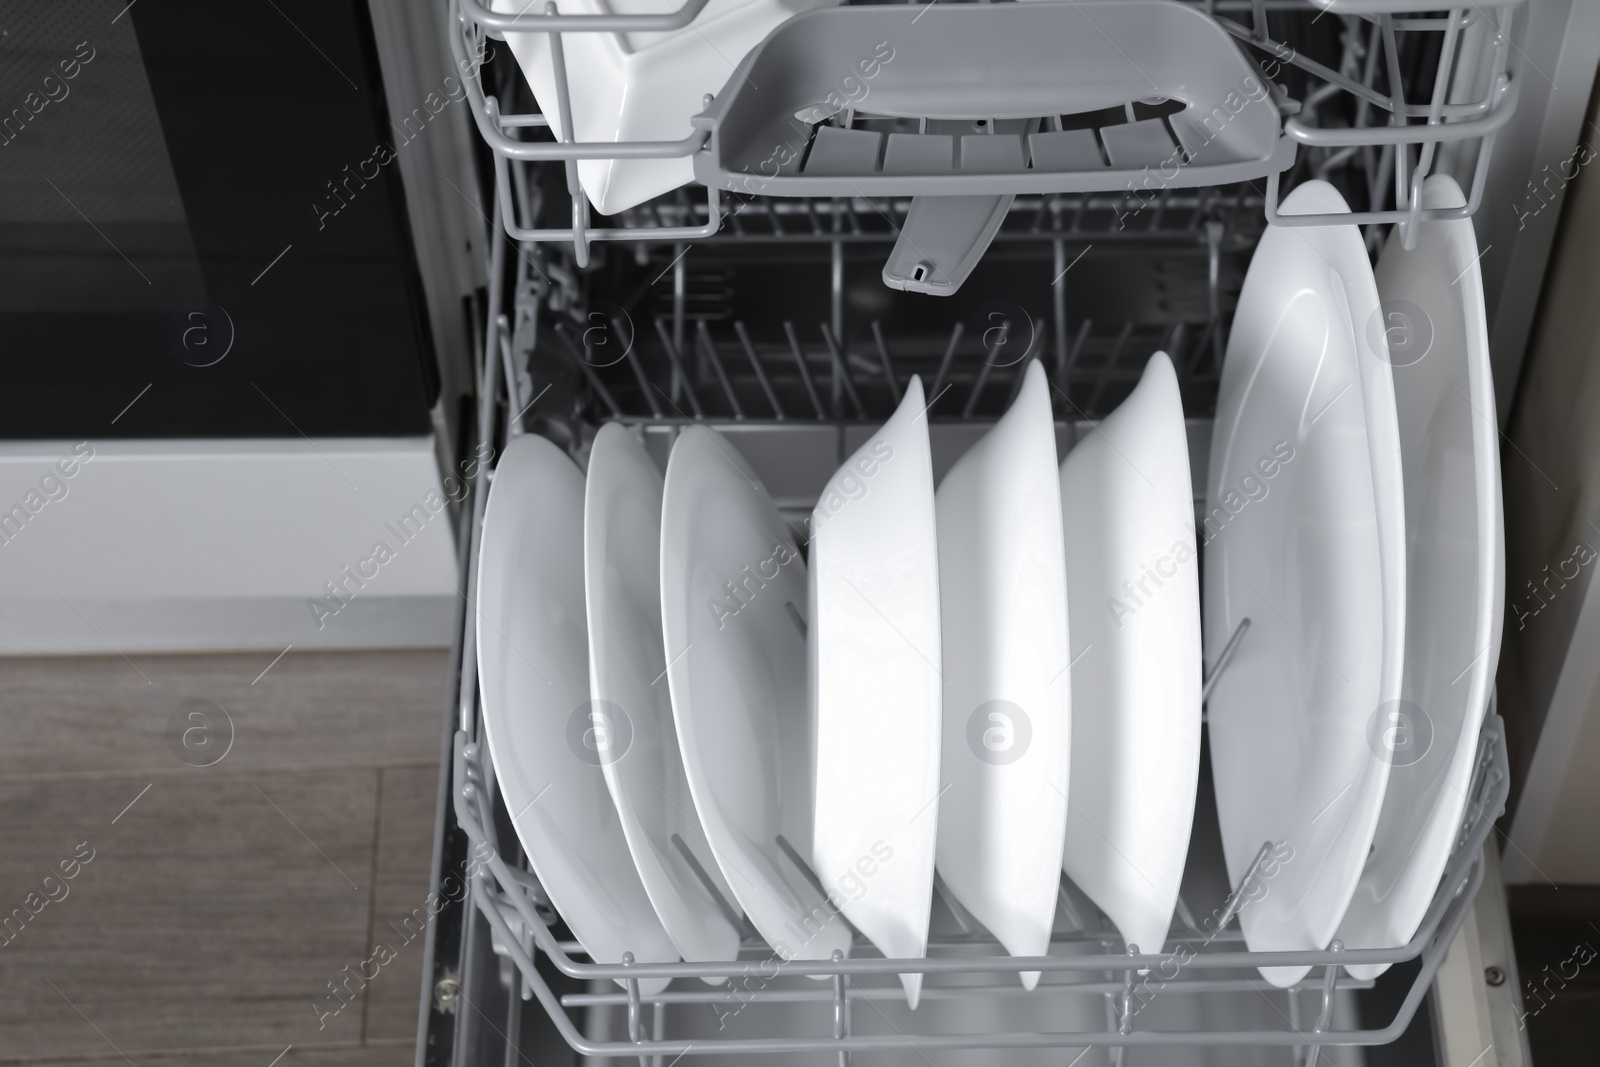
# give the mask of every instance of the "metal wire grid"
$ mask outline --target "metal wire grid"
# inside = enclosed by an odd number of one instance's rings
[[[1125,954],[1114,931],[1072,931],[1053,936],[1052,947],[1095,947],[1101,951],[1071,956],[884,959],[865,941],[857,941],[850,959],[780,962],[760,942],[745,942],[740,960],[723,963],[579,963],[580,947],[557,940],[548,927],[558,921],[532,875],[506,866],[494,844],[490,793],[479,748],[460,731],[455,740],[455,812],[477,855],[488,856],[482,873],[472,881],[471,899],[495,932],[498,948],[513,961],[529,994],[538,1001],[572,1049],[585,1056],[751,1055],[805,1052],[837,1054],[847,1064],[851,1053],[868,1051],[1173,1046],[1288,1046],[1310,1050],[1329,1045],[1373,1045],[1393,1042],[1409,1025],[1482,882],[1482,847],[1508,792],[1501,720],[1491,714],[1481,740],[1476,776],[1454,854],[1419,931],[1407,946],[1390,950],[1343,950],[1336,940],[1327,951],[1245,952],[1239,934],[1206,932],[1186,914],[1169,940],[1190,950],[1177,976],[1160,984],[1159,996],[1274,991],[1253,977],[1180,977],[1185,972],[1245,971],[1262,966],[1311,966],[1322,973],[1287,990],[1289,1027],[1253,1030],[1140,1030],[1135,1027],[1136,976],[1144,969],[1161,970],[1177,962],[1179,954]],[[929,1034],[901,1031],[892,1036],[851,1034],[851,1004],[900,998],[900,989],[854,984],[862,978],[890,979],[907,971],[969,979],[1009,979],[1006,985],[928,986],[923,996],[931,1001],[968,1001],[1031,996],[1012,983],[1020,971],[1116,976],[1109,980],[1043,984],[1035,994],[1105,998],[1108,1027],[1102,1031]],[[644,1011],[696,1005],[798,1003],[831,1006],[832,1033],[741,1039],[665,1040],[645,1035]],[[1340,1029],[1331,1025],[1335,991],[1372,985],[1340,974],[1343,964],[1404,963],[1420,957],[1422,963],[1393,1019],[1382,1028]],[[585,1034],[568,1010],[601,1006],[627,1007],[626,1036],[615,1039]],[[568,978],[621,981],[624,992],[555,995],[538,971],[539,953]],[[640,992],[642,978],[756,979],[758,988],[713,988],[697,983],[651,995]],[[829,979],[831,987],[806,990],[765,988],[780,974]],[[1298,1025],[1300,992],[1320,992],[1318,1018],[1309,1028]],[[930,953],[982,945],[1003,951],[992,939],[980,935],[930,944]],[[1218,926],[1234,920],[1255,875],[1254,866],[1228,902]]]
[[[871,424],[883,421],[894,409],[913,373],[923,374],[931,419],[988,418],[1006,410],[1020,388],[1029,358],[1042,358],[1054,387],[1051,399],[1058,420],[1086,420],[1111,409],[1136,383],[1149,354],[1160,349],[1172,357],[1182,389],[1212,395],[1220,369],[1222,338],[1217,319],[1165,324],[1079,320],[1071,331],[1020,319],[1028,313],[1018,307],[1017,319],[986,327],[957,322],[931,351],[932,338],[889,338],[879,322],[871,321],[872,347],[866,352],[847,350],[827,321],[808,325],[784,322],[784,341],[756,341],[741,320],[713,328],[704,317],[694,319],[686,339],[675,341],[671,315],[659,315],[645,328],[609,323],[608,333],[629,347],[621,362],[606,364],[584,334],[595,332],[558,321],[553,328],[556,350],[585,377],[602,417],[629,422],[680,424],[708,420],[739,424]]]
[[[558,364],[586,381],[597,417],[673,422],[715,417],[740,422],[853,422],[882,420],[890,414],[911,374],[922,374],[935,419],[987,417],[1005,410],[1030,356],[1042,359],[1052,374],[1055,414],[1066,420],[1103,416],[1133,386],[1150,352],[1163,348],[1173,359],[1192,411],[1204,412],[1215,389],[1225,343],[1227,261],[1249,254],[1263,225],[1260,193],[1238,188],[1168,191],[1132,220],[1118,197],[1091,195],[1022,197],[995,242],[1051,266],[1047,310],[991,300],[962,320],[903,332],[873,320],[866,344],[846,330],[844,270],[848,246],[891,242],[909,207],[909,199],[764,199],[726,215],[722,232],[694,244],[697,249],[816,246],[829,250],[830,312],[822,322],[791,321],[750,330],[728,308],[692,306],[683,241],[665,246],[671,257],[654,281],[671,276],[671,308],[642,316],[592,302],[580,278],[535,242],[521,245],[512,314],[499,323],[508,368]],[[1174,280],[1193,291],[1172,298],[1166,312],[1135,321],[1114,316],[1067,319],[1069,271],[1092,247],[1131,252],[1160,268],[1172,256],[1186,264]],[[540,188],[514,168],[499,174],[495,216],[537,213]],[[662,226],[675,226],[704,209],[682,192],[634,210]],[[513,411],[523,411],[549,381],[507,369]],[[642,266],[651,258],[641,244],[635,257]]]
[[[1319,177],[1355,165],[1366,194],[1367,210],[1341,215],[1284,215],[1279,211],[1282,175],[1268,175],[1263,203],[1266,219],[1279,225],[1398,224],[1409,248],[1417,221],[1468,217],[1480,205],[1495,135],[1515,110],[1518,86],[1507,70],[1513,7],[1522,0],[1492,0],[1402,17],[1395,13],[1417,5],[1401,0],[1195,0],[1198,5],[1250,49],[1271,79],[1288,66],[1303,75],[1308,90],[1299,102],[1284,101],[1286,134],[1309,149],[1289,174]],[[547,0],[542,14],[505,15],[488,11],[476,0],[452,0],[450,44],[462,69],[475,71],[464,79],[474,118],[494,156],[507,233],[515,240],[571,242],[578,267],[588,265],[592,241],[699,241],[720,232],[724,211],[721,192],[707,188],[704,206],[676,224],[628,213],[617,226],[593,226],[586,196],[578,183],[576,161],[581,159],[682,158],[700,150],[709,134],[701,129],[678,141],[574,143],[570,91],[562,42],[563,33],[669,30],[687,26],[707,0],[689,0],[675,13],[644,16],[560,16],[555,0]],[[502,114],[497,98],[486,93],[468,54],[478,54],[486,34],[501,36],[507,32],[548,33],[563,138],[558,141],[527,141],[520,131],[552,126],[542,113]],[[510,203],[505,170],[513,162],[563,162],[571,210],[570,225],[539,228],[535,217],[519,216]],[[1271,34],[1268,15],[1298,12],[1342,20],[1339,66],[1328,66]],[[1473,174],[1464,208],[1421,210],[1421,183],[1443,156]],[[1426,102],[1408,100],[1402,67],[1415,62],[1414,52],[1431,58],[1434,76]],[[1158,179],[1150,188],[1117,192],[1123,214],[1135,201],[1142,206],[1162,188]],[[808,240],[802,227],[791,239]]]
[[[746,940],[738,960],[719,963],[636,963],[578,963],[579,945],[558,941],[548,928],[559,921],[533,875],[504,863],[493,827],[493,786],[486,774],[487,761],[466,730],[457,731],[454,746],[453,806],[475,857],[488,857],[471,881],[471,900],[493,929],[497,948],[516,964],[526,996],[537,999],[571,1049],[585,1056],[658,1058],[684,1055],[759,1055],[806,1052],[836,1054],[843,1066],[854,1052],[920,1050],[1181,1046],[1290,1046],[1305,1050],[1308,1063],[1322,1045],[1380,1045],[1396,1040],[1408,1027],[1482,882],[1482,848],[1509,790],[1501,720],[1491,710],[1483,731],[1467,809],[1443,878],[1416,936],[1398,949],[1344,950],[1337,940],[1326,951],[1252,952],[1242,949],[1242,936],[1227,928],[1244,904],[1273,842],[1265,844],[1211,931],[1203,930],[1180,900],[1178,922],[1168,940],[1186,953],[1128,954],[1110,924],[1061,932],[1052,937],[1052,948],[1097,950],[1069,956],[940,956],[939,952],[985,946],[1004,952],[986,933],[930,943],[930,959],[888,960],[859,938],[849,959],[836,952],[832,961],[778,961],[760,940]],[[943,1002],[1036,996],[1100,997],[1106,1004],[1107,1029],[1100,1031],[1016,1032],[851,1034],[851,1006],[858,1002],[899,998],[899,987],[859,986],[860,979],[886,979],[910,971],[973,981],[1011,980],[1004,985],[928,986],[923,998]],[[1142,1030],[1135,1027],[1138,974],[1162,972],[1159,996],[1274,991],[1252,976],[1205,977],[1205,972],[1245,972],[1265,966],[1310,966],[1322,973],[1287,990],[1287,1027],[1250,1030]],[[663,1040],[660,1020],[671,1007],[730,1004],[827,1004],[832,1032],[744,1039]],[[1342,1029],[1333,1026],[1333,997],[1339,989],[1370,988],[1371,983],[1340,975],[1343,964],[1400,963],[1420,958],[1421,965],[1392,1021],[1380,1028]],[[569,1011],[602,1006],[627,1007],[625,1036],[587,1035]],[[540,954],[570,979],[622,982],[625,991],[556,995],[541,975],[536,960]],[[641,979],[713,977],[741,981],[741,988],[713,988],[697,983],[651,995],[640,992]],[[1045,984],[1031,995],[1012,983],[1022,971],[1111,976],[1107,979]],[[778,976],[826,978],[830,987],[800,990],[767,988]],[[1311,1027],[1300,1026],[1299,993],[1320,992],[1320,1009]],[[650,1036],[646,1034],[645,1007],[656,1013]]]
[[[1142,1046],[1285,1046],[1310,1063],[1321,1046],[1387,1044],[1406,1031],[1473,900],[1483,877],[1482,849],[1510,791],[1502,723],[1491,704],[1482,733],[1464,815],[1445,873],[1416,935],[1403,948],[1346,951],[1337,941],[1324,951],[1249,952],[1232,924],[1273,844],[1267,841],[1211,929],[1204,931],[1182,899],[1169,941],[1188,950],[1176,977],[1162,983],[1159,994],[1184,996],[1234,991],[1272,994],[1252,973],[1258,967],[1308,966],[1321,971],[1287,992],[1286,1028],[1226,1030],[1153,1030],[1136,1026],[1139,971],[1171,967],[1178,954],[1129,954],[1103,916],[1092,925],[1075,916],[1068,896],[1069,925],[1052,938],[1052,948],[1083,954],[1011,958],[981,929],[959,939],[933,942],[927,960],[889,960],[859,939],[849,959],[778,962],[759,939],[747,939],[737,960],[718,963],[583,963],[579,945],[559,941],[549,928],[559,920],[533,873],[507,863],[495,826],[496,787],[479,739],[475,614],[463,615],[460,726],[453,741],[452,814],[469,839],[469,855],[481,861],[469,876],[471,904],[492,929],[496,948],[515,966],[525,997],[536,999],[572,1050],[593,1057],[635,1056],[657,1067],[680,1055],[759,1055],[802,1052],[836,1055],[844,1067],[854,1053],[868,1051],[1108,1047],[1117,1063],[1124,1048]],[[1004,985],[929,985],[924,996],[942,1002],[981,1002],[1020,996],[1015,977],[1025,970],[1085,976],[1088,980],[1042,986],[1038,995],[1101,997],[1107,1026],[1101,1031],[1026,1032],[994,1030],[981,1033],[866,1035],[852,1033],[852,1005],[900,996],[897,989],[868,984],[911,970],[954,981],[1000,982]],[[750,1039],[664,1039],[662,1026],[668,1012],[688,1006],[727,1003],[730,996],[751,1004],[808,1003],[827,1008],[828,1033],[782,1035]],[[1345,1029],[1333,1026],[1334,993],[1371,985],[1340,974],[1342,964],[1400,963],[1421,961],[1395,1017],[1384,1027]],[[481,445],[493,444],[507,350],[492,337],[486,338],[480,398]],[[570,979],[622,982],[623,991],[557,995],[539,972],[539,956]],[[611,1006],[627,1008],[623,1035],[585,1033],[571,1012]],[[646,978],[757,979],[736,993],[695,982],[646,996],[639,985]],[[467,549],[467,583],[475,584],[485,493],[475,493]],[[770,989],[775,975],[805,975],[828,980],[827,988]],[[1298,993],[1320,994],[1318,1016],[1309,1028],[1302,1025]],[[996,955],[953,958],[939,952],[990,946]],[[1243,625],[1219,658],[1206,692],[1243,635]],[[494,243],[491,279],[504,267],[504,241]],[[491,316],[501,300],[498,282],[491,284]],[[514,418],[506,418],[505,433],[521,432]]]
[[[889,416],[911,374],[922,374],[936,419],[986,417],[1005,410],[1028,358],[1041,358],[1053,374],[1055,412],[1062,420],[1103,416],[1133,386],[1149,353],[1162,348],[1172,357],[1193,411],[1204,411],[1214,391],[1225,343],[1227,258],[1248,255],[1263,228],[1262,195],[1244,186],[1224,189],[1166,190],[1145,210],[1130,214],[1125,198],[1087,194],[1019,198],[995,244],[1051,266],[1047,309],[993,301],[942,329],[927,320],[905,332],[872,320],[866,346],[845,327],[845,258],[850,245],[892,244],[910,206],[910,198],[759,198],[725,214],[721,232],[693,243],[700,250],[815,247],[828,249],[830,312],[822,322],[791,321],[751,330],[726,308],[691,307],[684,241],[664,246],[658,283],[671,274],[671,308],[639,319],[615,305],[597,311],[579,281],[535,243],[525,243],[518,267],[516,323],[546,323],[540,357],[573,367],[587,381],[599,417],[675,422],[708,417],[737,421],[816,422],[878,421]],[[1191,263],[1176,281],[1203,279],[1164,313],[1135,320],[1091,315],[1068,322],[1068,270],[1093,247]],[[642,232],[686,228],[706,211],[682,191],[624,214]],[[497,216],[537,214],[541,194],[537,185],[513,165],[497,174]],[[502,332],[511,342],[510,366],[528,366],[536,338],[508,322]],[[522,410],[541,385],[524,374],[510,378],[514,410]],[[640,266],[651,260],[645,244],[635,254]]]
[[[1285,132],[1298,143],[1323,151],[1317,166],[1318,176],[1361,153],[1371,209],[1353,214],[1280,214],[1279,174],[1267,175],[1266,213],[1269,221],[1279,225],[1398,224],[1405,249],[1414,248],[1417,221],[1469,218],[1481,204],[1495,135],[1514,113],[1518,86],[1507,70],[1514,0],[1493,8],[1494,18],[1475,4],[1452,8],[1441,16],[1400,18],[1391,12],[1403,4],[1380,4],[1390,10],[1356,16],[1371,21],[1365,42],[1353,26],[1345,37],[1340,69],[1332,70],[1268,36],[1265,9],[1256,0],[1250,29],[1228,19],[1219,20],[1228,31],[1275,62],[1293,64],[1325,83],[1304,101],[1301,115],[1285,119]],[[1422,210],[1422,183],[1431,171],[1441,144],[1464,145],[1477,142],[1475,167],[1464,207]],[[1427,104],[1406,102],[1399,32],[1441,33],[1433,88]],[[1358,99],[1356,122],[1350,128],[1322,128],[1302,116],[1315,117],[1320,105],[1343,90]],[[1376,210],[1384,201],[1385,179],[1392,175],[1395,210]],[[1366,126],[1374,108],[1389,115],[1388,127]],[[1380,54],[1383,58],[1388,92],[1374,89]],[[1462,101],[1451,97],[1472,96],[1475,82],[1482,84],[1479,98]],[[1457,81],[1457,71],[1470,65],[1466,78]],[[1410,122],[1418,117],[1426,120],[1422,126]],[[1338,11],[1337,0],[1327,6]]]
[[[1257,230],[1264,196],[1246,187],[1160,190],[1146,206],[1120,194],[1019,195],[994,241],[999,243],[1079,239],[1136,244],[1172,241],[1186,236],[1203,241],[1205,222],[1226,218],[1235,227],[1250,233]],[[893,242],[911,206],[911,197],[859,197],[847,198],[753,197],[726,213],[724,229],[697,242],[704,245],[751,243],[777,244]],[[654,241],[655,229],[698,225],[707,215],[706,205],[684,198],[665,197],[618,214],[625,228],[641,231],[640,241]],[[518,200],[519,213],[528,211]]]

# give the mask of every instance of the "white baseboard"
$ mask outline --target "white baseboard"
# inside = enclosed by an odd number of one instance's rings
[[[281,651],[285,649],[445,647],[453,640],[458,598],[454,595],[436,597],[378,597],[356,601],[319,630],[303,598],[177,598],[111,601],[74,599],[73,605],[36,600],[20,604],[0,603],[0,634],[6,642],[2,654],[115,654],[237,650]]]
[[[439,645],[450,644],[457,608],[455,528],[430,437],[408,439],[80,442],[0,443],[0,654],[73,653]]]

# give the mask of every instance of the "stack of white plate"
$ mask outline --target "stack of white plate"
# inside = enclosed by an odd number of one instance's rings
[[[1239,919],[1251,950],[1324,949],[1337,937],[1345,948],[1394,948],[1409,942],[1433,896],[1460,823],[1500,638],[1503,557],[1495,415],[1476,245],[1470,220],[1421,223],[1413,252],[1392,237],[1374,274],[1357,227],[1270,228],[1255,252],[1235,316],[1213,430],[1205,516],[1207,651],[1214,658],[1243,619],[1252,625],[1209,699],[1210,733],[1216,796],[1229,875],[1238,884],[1269,841],[1273,859]],[[1284,214],[1349,211],[1332,186],[1312,180],[1284,200]],[[1449,177],[1434,176],[1424,186],[1424,207],[1460,207],[1461,191]],[[1263,968],[1268,980],[1288,986],[1307,968]],[[1350,967],[1367,978],[1384,967]]]
[[[1165,952],[1189,843],[1201,752],[1202,651],[1199,555],[1206,555],[1205,646],[1211,659],[1250,621],[1209,700],[1215,792],[1230,879],[1254,882],[1239,917],[1251,950],[1396,947],[1410,940],[1432,896],[1459,826],[1499,639],[1501,559],[1499,480],[1482,299],[1470,222],[1428,222],[1410,253],[1391,241],[1374,275],[1356,227],[1268,229],[1245,280],[1223,370],[1204,511],[1197,521],[1179,382],[1167,355],[1154,353],[1133,393],[1058,463],[1048,381],[1032,363],[1011,408],[934,487],[923,386],[913,378],[895,415],[833,475],[798,544],[751,467],[728,439],[701,425],[678,435],[663,479],[631,432],[612,423],[595,438],[586,476],[548,441],[521,436],[501,456],[486,515],[477,597],[485,724],[503,796],[533,869],[594,960],[734,959],[746,919],[781,959],[828,959],[861,934],[889,959],[924,957],[936,882],[1012,956],[1048,955],[1062,871],[1113,921],[1130,952]],[[1347,211],[1332,186],[1308,181],[1284,202],[1285,213]],[[1461,192],[1445,177],[1426,183],[1427,206],[1459,206]],[[1306,968],[1264,968],[1263,975],[1288,985]],[[914,1009],[922,975],[901,975]]]

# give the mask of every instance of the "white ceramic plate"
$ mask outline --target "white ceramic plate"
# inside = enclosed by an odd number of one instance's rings
[[[602,426],[590,452],[584,515],[584,570],[590,650],[590,692],[609,735],[597,754],[639,875],[663,925],[682,957],[693,962],[736,959],[741,933],[704,886],[701,871],[731,908],[734,899],[709,848],[690,795],[677,740],[666,673],[660,609],[660,545],[662,477],[632,433],[617,423]],[[673,839],[680,839],[695,857],[693,867]]]
[[[484,727],[500,791],[533,871],[584,950],[597,962],[619,963],[630,950],[638,962],[669,962],[679,958],[640,882],[599,764],[584,739],[592,739],[583,581],[584,478],[572,461],[545,438],[525,434],[507,445],[495,470],[484,517],[477,588],[477,640]],[[639,983],[657,992],[668,984],[663,979]]]
[[[1043,367],[1033,361],[1010,411],[951,468],[936,493],[943,670],[947,684],[943,700],[942,785],[938,818],[937,868],[950,892],[1014,956],[1046,956],[1058,898],[1069,777],[1071,692],[1066,569],[1053,415]],[[1026,989],[1037,985],[1038,971],[1021,975]]]
[[[1415,250],[1406,253],[1397,234],[1391,236],[1375,271],[1391,353],[1405,489],[1407,557],[1407,636],[1402,701],[1389,727],[1391,769],[1371,853],[1338,934],[1348,948],[1398,947],[1412,938],[1437,888],[1463,815],[1502,633],[1504,556],[1496,416],[1477,243],[1470,219],[1420,223]],[[1424,208],[1460,207],[1465,201],[1453,178],[1437,174],[1423,183]],[[1376,977],[1385,965],[1349,967],[1357,977]]]
[[[670,32],[570,33],[562,36],[576,140],[583,142],[682,140],[693,132],[689,119],[702,111],[704,94],[719,94],[745,54],[788,17],[838,0],[711,0],[687,28]],[[579,180],[595,209],[608,216],[694,180],[690,157],[668,159],[579,160]],[[510,32],[506,39],[556,137],[564,137],[547,34]],[[668,14],[682,6],[682,0],[560,0],[561,15]],[[542,0],[493,0],[492,9],[499,14],[543,13]]]
[[[827,959],[835,949],[850,952],[849,927],[779,845],[780,836],[800,858],[809,853],[812,836],[812,733],[806,697],[805,565],[772,501],[734,445],[714,430],[694,425],[680,433],[671,452],[665,482],[660,541],[663,632],[673,712],[689,788],[714,857],[744,912],[781,958]]]
[[[1334,938],[1371,846],[1390,766],[1379,757],[1376,725],[1400,692],[1404,633],[1405,547],[1400,448],[1393,389],[1372,270],[1355,226],[1295,228],[1273,226],[1261,238],[1242,289],[1222,374],[1210,458],[1207,509],[1200,535],[1206,546],[1205,638],[1207,659],[1213,663],[1242,618],[1252,624],[1209,699],[1210,737],[1219,819],[1230,880],[1238,886],[1265,841],[1274,842],[1278,856],[1239,917],[1251,950],[1321,950]],[[1299,186],[1283,203],[1284,214],[1345,212],[1349,209],[1333,187],[1315,179]],[[1308,967],[1263,968],[1267,980],[1285,986],[1304,976]]]
[[[920,378],[913,378],[895,415],[832,476],[813,513],[810,566],[812,687],[817,731],[815,868],[824,885],[840,890],[844,915],[889,958],[922,958],[926,950],[939,820],[941,713],[941,625],[935,503],[924,396]],[[909,1005],[917,1006],[921,974],[901,974]]]
[[[1185,864],[1197,787],[1200,750],[1201,644],[1192,483],[1181,397],[1170,359],[1159,351],[1150,359],[1136,388],[1121,405],[1078,442],[1060,466],[1060,497],[1073,643],[1071,774],[1063,869],[1111,919],[1127,942],[1143,953],[1163,952]]]

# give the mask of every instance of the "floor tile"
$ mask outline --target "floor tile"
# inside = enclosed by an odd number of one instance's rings
[[[368,988],[368,1040],[414,1038],[417,1026],[426,928],[432,918],[428,898],[438,777],[435,767],[384,770],[372,950],[383,943],[394,956]]]
[[[323,1067],[413,1067],[415,1051],[411,1045],[386,1044],[374,1047],[328,1048],[306,1048],[296,1045],[273,1063],[273,1057],[283,1050],[255,1049],[244,1051],[222,1051],[208,1050],[192,1053],[144,1055],[137,1060],[137,1067],[269,1067]],[[125,1062],[108,1048],[108,1058],[80,1059],[65,1061],[49,1061],[49,1067],[125,1067]],[[11,1062],[0,1056],[0,1063]]]
[[[215,762],[217,770],[410,762],[432,766],[439,759],[442,722],[449,706],[449,653],[441,649],[328,653],[290,651],[274,663],[271,654],[241,654],[79,657],[7,658],[0,673],[0,707],[6,708],[7,736],[0,753],[0,779],[9,777],[146,771],[183,774],[187,764]],[[203,718],[188,716],[197,706]]]
[[[124,776],[91,781],[0,782],[0,809],[23,816],[7,820],[0,878],[0,908],[13,919],[0,952],[0,1057],[95,1056],[117,1050],[135,1059],[137,1051],[360,1041],[362,981],[354,975],[365,955],[372,889],[378,774],[375,769],[229,775],[199,769],[178,777]],[[355,1003],[319,1021],[318,1003],[331,1010],[330,982],[343,981]],[[74,878],[59,879],[63,861]]]

